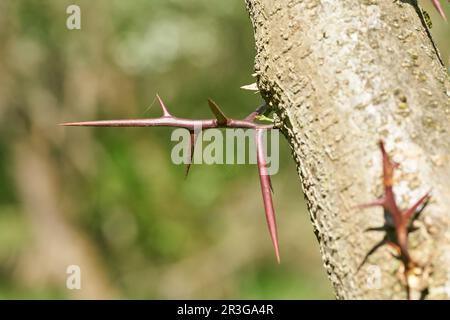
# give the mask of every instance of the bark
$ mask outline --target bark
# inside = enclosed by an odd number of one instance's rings
[[[358,266],[372,247],[384,237],[383,232],[365,232],[367,228],[381,226],[384,222],[383,209],[354,209],[355,205],[371,201],[382,194],[381,157],[377,142],[383,140],[389,153],[400,166],[397,171],[394,188],[398,201],[404,209],[432,188],[432,200],[416,223],[418,230],[410,234],[409,239],[412,254],[415,260],[429,267],[413,286],[413,297],[418,297],[422,291],[426,298],[449,298],[450,290],[450,146],[450,84],[448,76],[415,1],[355,0],[338,1],[330,0],[246,0],[247,6],[254,29],[256,46],[255,68],[257,83],[262,95],[281,120],[283,131],[291,146],[316,235],[319,241],[325,267],[339,299],[395,298],[400,299],[407,297],[401,278],[401,264],[386,245],[372,255],[358,272]]]

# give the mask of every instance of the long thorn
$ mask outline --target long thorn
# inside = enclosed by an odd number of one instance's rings
[[[192,164],[192,160],[194,155],[195,150],[195,146],[198,134],[194,131],[190,131],[190,148],[189,161],[186,165],[185,179],[187,178]]]
[[[265,213],[269,231],[275,251],[276,258],[278,263],[280,263],[280,257],[278,239],[276,221],[275,213],[272,199],[269,176],[267,171],[266,162],[264,155],[263,144],[262,140],[263,136],[263,130],[257,128],[256,133],[256,143],[257,161],[259,173],[261,187],[263,200],[265,209]]]
[[[161,119],[121,119],[119,120],[100,120],[94,121],[72,122],[62,123],[58,125],[65,126],[80,126],[101,127],[141,127],[154,126],[158,126],[162,125],[161,123]]]
[[[65,126],[79,126],[102,127],[170,127],[185,128],[189,130],[194,130],[199,127],[204,129],[215,128],[217,127],[216,120],[214,119],[198,120],[194,120],[164,116],[159,118],[130,119],[112,120],[88,121],[62,123],[58,125]],[[248,127],[257,126],[254,124],[244,123],[244,125],[248,124]],[[236,128],[240,125],[241,124],[236,124]]]
[[[432,0],[432,2],[434,6],[442,18],[446,21],[447,19],[443,9],[439,0]]]

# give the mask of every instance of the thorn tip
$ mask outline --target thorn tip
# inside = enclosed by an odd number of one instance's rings
[[[168,110],[164,103],[159,95],[160,94],[156,94],[156,96],[160,105],[161,108],[163,112],[163,116],[166,117],[172,117],[172,116]]]

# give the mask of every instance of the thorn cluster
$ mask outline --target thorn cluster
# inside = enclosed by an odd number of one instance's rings
[[[267,170],[267,164],[264,156],[263,135],[265,130],[275,129],[273,124],[262,124],[255,122],[258,116],[263,114],[266,108],[265,104],[261,106],[242,120],[229,118],[227,117],[215,102],[209,99],[208,104],[210,109],[214,115],[215,119],[194,120],[192,119],[179,118],[171,115],[161,98],[157,95],[158,100],[163,113],[161,117],[157,118],[135,119],[107,120],[79,122],[71,122],[60,124],[64,126],[116,127],[156,127],[160,126],[184,128],[190,131],[191,137],[190,160],[186,168],[186,176],[188,175],[196,141],[199,131],[215,128],[230,128],[255,129],[256,139],[257,163],[267,223],[278,263],[280,262],[279,250],[276,221],[271,192],[271,182]]]
[[[384,193],[382,197],[372,202],[356,206],[359,208],[365,208],[377,206],[383,207],[385,214],[386,220],[384,225],[380,227],[367,229],[366,231],[386,231],[385,237],[369,251],[358,268],[358,271],[362,266],[373,253],[384,244],[387,244],[394,248],[398,254],[398,258],[403,262],[406,281],[408,278],[409,273],[420,265],[414,261],[411,256],[408,247],[408,236],[409,232],[414,231],[412,222],[418,218],[428,203],[430,196],[430,192],[428,192],[418,200],[407,210],[401,211],[397,205],[393,189],[394,177],[394,171],[399,165],[391,160],[385,149],[382,140],[379,143],[382,155],[383,171],[383,179]],[[406,283],[408,287],[408,281]]]

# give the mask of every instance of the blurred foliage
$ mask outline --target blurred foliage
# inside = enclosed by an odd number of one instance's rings
[[[184,181],[184,168],[171,164],[170,128],[144,129],[127,128],[115,129],[60,128],[57,123],[70,120],[146,117],[159,115],[154,99],[156,92],[162,96],[174,114],[184,117],[211,117],[205,103],[207,97],[213,97],[229,115],[242,118],[260,103],[260,96],[238,89],[242,85],[252,83],[254,53],[252,29],[242,1],[178,0],[78,0],[1,0],[0,5],[0,248],[0,298],[333,298],[332,292],[324,271],[287,144],[282,142],[280,172],[273,177],[282,259],[280,267],[276,263],[266,228],[256,168],[250,165],[230,166],[192,166],[190,178]],[[82,9],[82,30],[70,32],[65,26],[67,5],[77,3]],[[444,56],[448,57],[450,50],[448,43],[449,28],[429,10],[435,23],[433,30]],[[71,264],[80,265],[82,272],[82,291],[66,290],[66,267]]]

